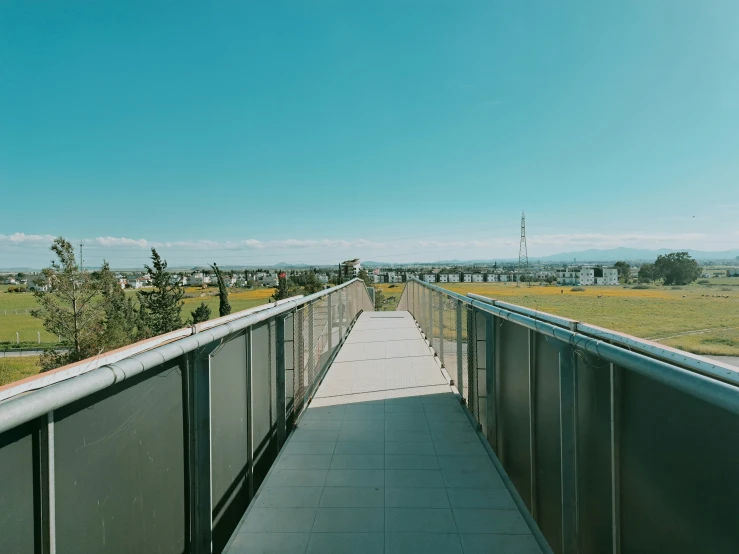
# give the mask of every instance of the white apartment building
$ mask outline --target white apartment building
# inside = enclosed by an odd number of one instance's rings
[[[618,268],[603,268],[603,277],[596,277],[596,284],[609,285],[618,285],[619,281]],[[600,278],[601,282],[597,282]]]
[[[472,282],[479,283],[484,282],[484,274],[478,273],[474,273],[476,274],[472,274]]]
[[[352,260],[347,260],[341,264],[343,274],[347,276],[357,277],[361,269],[360,259],[354,259]]]
[[[435,283],[436,281],[436,274],[430,273],[432,274],[424,274],[423,277],[423,281],[429,283]]]
[[[463,282],[467,283],[472,282],[472,274],[470,273],[464,273],[463,276]]]
[[[448,281],[448,274],[441,274],[441,272],[438,276],[440,284],[441,283],[447,283]]]
[[[403,281],[402,275],[395,272],[389,272],[386,274],[387,278],[387,282],[390,283],[402,283]]]
[[[567,268],[563,270],[557,270],[557,280],[560,285],[575,285],[580,286],[603,285],[618,285],[618,270],[615,268],[599,268],[583,267],[581,268]]]

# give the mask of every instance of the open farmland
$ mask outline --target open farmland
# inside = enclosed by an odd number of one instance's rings
[[[391,311],[395,310],[405,287],[405,283],[391,284],[384,283],[382,284],[375,284],[374,288],[381,290],[386,300],[386,302],[382,308],[382,311]]]
[[[643,338],[654,340],[666,345],[700,354],[739,356],[739,287],[694,285],[675,288],[661,286],[645,289],[618,287],[586,287],[584,291],[573,292],[571,286],[525,286],[517,287],[513,284],[493,283],[456,283],[443,285],[448,289],[461,294],[473,293],[601,326]],[[733,283],[739,283],[738,279],[728,279]]]

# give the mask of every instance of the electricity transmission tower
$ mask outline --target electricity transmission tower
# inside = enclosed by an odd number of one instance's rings
[[[528,275],[529,269],[527,250],[525,226],[525,214],[522,210],[521,223],[521,233],[518,266],[518,277],[516,286],[520,286],[520,282],[523,275]],[[528,278],[529,287],[531,285],[530,278]]]

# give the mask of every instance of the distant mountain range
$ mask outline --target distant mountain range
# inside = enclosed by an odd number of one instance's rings
[[[613,262],[621,260],[628,261],[654,261],[658,256],[675,252],[686,251],[695,259],[701,261],[736,259],[739,255],[739,249],[720,251],[705,251],[686,249],[664,249],[652,250],[621,247],[617,248],[600,250],[596,249],[568,252],[542,257],[530,258],[542,261],[562,262],[581,261],[596,261]]]

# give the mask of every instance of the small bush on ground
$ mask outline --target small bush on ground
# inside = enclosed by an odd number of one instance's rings
[[[633,287],[633,289],[640,289],[638,290],[650,289],[654,288],[653,286],[642,284],[638,284]]]
[[[671,286],[671,290],[683,290],[683,287],[677,286],[673,286],[672,288]]]
[[[574,287],[570,289],[572,293],[573,292],[582,292],[586,290],[584,287]]]

